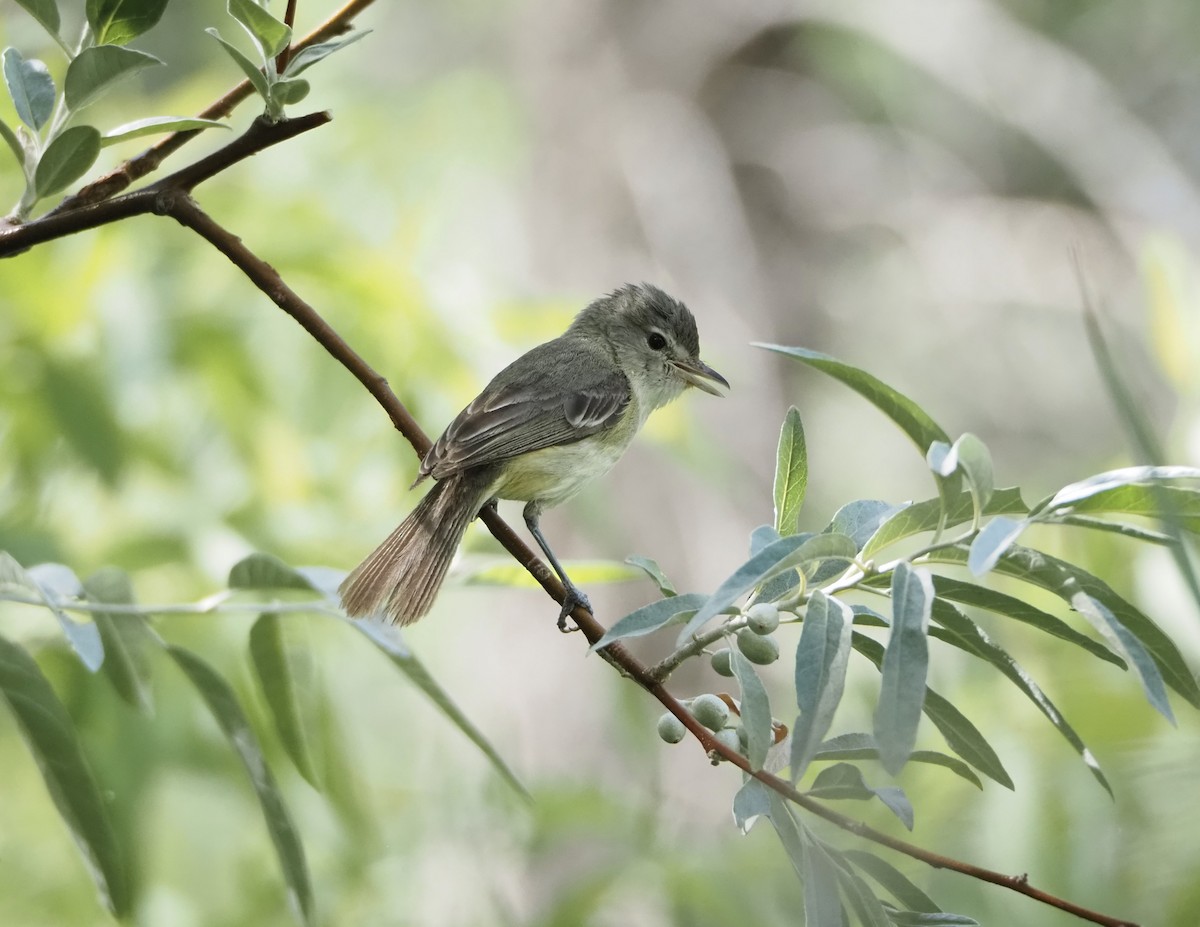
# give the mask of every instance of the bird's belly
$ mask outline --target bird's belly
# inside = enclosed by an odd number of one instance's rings
[[[608,472],[625,451],[628,441],[613,441],[613,434],[603,444],[594,436],[569,444],[542,449],[521,455],[506,462],[503,473],[492,493],[503,500],[537,501],[547,508],[558,505],[573,496],[589,481]]]

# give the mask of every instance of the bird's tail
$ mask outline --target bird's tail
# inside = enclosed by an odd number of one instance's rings
[[[339,588],[344,609],[351,617],[365,617],[382,612],[392,623],[405,625],[413,623],[429,611],[444,579],[454,554],[469,523],[487,499],[491,481],[486,474],[465,472],[438,481],[392,534],[349,574]]]

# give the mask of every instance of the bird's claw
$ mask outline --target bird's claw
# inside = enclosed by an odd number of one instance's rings
[[[572,586],[568,586],[557,623],[558,630],[563,633],[569,633],[580,630],[578,625],[567,627],[567,620],[577,605],[592,613],[592,607],[587,597],[581,592]]]

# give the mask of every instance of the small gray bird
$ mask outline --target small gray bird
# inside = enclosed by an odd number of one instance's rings
[[[538,528],[541,512],[574,496],[588,481],[607,472],[621,456],[650,413],[672,401],[690,385],[720,397],[716,384],[729,388],[726,379],[700,360],[697,325],[688,307],[654,286],[628,284],[586,306],[562,336],[528,351],[499,373],[450,425],[423,458],[414,487],[431,475],[437,482],[400,526],[344,580],[339,589],[346,612],[355,618],[379,614],[406,626],[429,612],[469,521],[494,499],[525,500],[524,521],[567,590],[558,627],[578,603],[590,609],[588,600],[571,582]]]

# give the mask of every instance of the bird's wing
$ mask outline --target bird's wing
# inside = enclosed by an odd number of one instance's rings
[[[586,350],[563,350],[562,342],[552,342],[528,352],[499,374],[450,424],[422,461],[421,474],[441,478],[462,470],[493,463],[536,450],[577,441],[614,425],[632,398],[628,380],[614,364]]]

